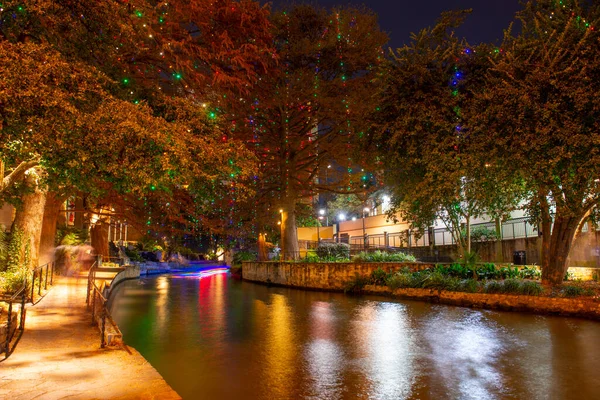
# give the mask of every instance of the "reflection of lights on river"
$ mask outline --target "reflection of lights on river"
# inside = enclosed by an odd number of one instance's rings
[[[169,280],[167,276],[160,276],[156,281],[157,293],[156,308],[157,312],[156,325],[156,329],[155,334],[160,335],[164,334],[168,329],[168,319],[169,313],[167,305],[169,298],[169,290],[170,284]]]
[[[464,316],[453,317],[451,309],[444,308],[442,312],[438,313],[428,321],[425,327],[425,336],[431,348],[431,360],[441,379],[440,385],[445,386],[445,395],[451,398],[478,399],[489,399],[498,398],[494,395],[503,389],[502,375],[497,368],[497,362],[505,350],[492,321],[487,319],[483,313],[464,312]],[[459,313],[464,311],[453,311]]]
[[[336,341],[335,330],[335,318],[332,304],[325,302],[314,302],[310,314],[310,323],[311,339],[307,346],[306,355],[309,369],[313,384],[313,391],[322,398],[340,398],[343,387],[343,382],[341,378],[341,370],[344,366],[344,356],[339,345]]]
[[[415,372],[414,347],[417,346],[414,333],[407,314],[407,307],[401,304],[373,302],[369,301],[361,305],[358,309],[357,317],[353,322],[353,341],[356,345],[357,354],[353,357],[366,361],[362,368],[370,385],[367,391],[373,394],[373,398],[382,399],[389,399],[408,398],[411,393]]]
[[[269,391],[273,394],[273,398],[291,398],[291,390],[294,390],[288,383],[294,381],[293,377],[296,373],[295,356],[297,350],[295,347],[296,339],[294,330],[292,329],[293,325],[292,312],[290,307],[287,303],[287,297],[279,294],[273,294],[271,298],[269,321],[269,325],[267,331],[267,342],[266,363],[267,367],[265,372],[269,386]]]
[[[229,268],[222,267],[224,268],[217,268],[200,271],[186,272],[179,273],[170,275],[175,278],[180,278],[199,279],[207,277],[214,275],[227,273],[229,270]]]

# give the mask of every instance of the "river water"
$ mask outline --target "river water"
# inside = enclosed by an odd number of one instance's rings
[[[113,294],[112,314],[124,335],[125,342],[139,351],[184,399],[557,399],[600,399],[600,323],[588,320],[481,310],[409,301],[268,287],[232,279],[228,273],[209,273],[182,275],[167,275],[123,282]]]

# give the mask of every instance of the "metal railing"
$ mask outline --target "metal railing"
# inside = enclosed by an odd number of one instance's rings
[[[30,290],[30,296],[29,298],[31,303],[34,303],[34,298],[36,290],[38,296],[42,298],[42,285],[45,292],[48,288],[48,282],[52,287],[53,283],[53,279],[55,268],[55,261],[50,261],[52,262],[47,263],[32,270],[31,286]],[[47,280],[50,279],[50,282]]]
[[[7,320],[5,346],[4,350],[5,354],[5,360],[11,354],[18,341],[15,341],[15,345],[11,350],[10,343],[14,336],[12,333],[13,328],[12,323],[13,304],[20,302],[19,314],[18,318],[19,324],[15,331],[23,332],[25,325],[25,305],[27,298],[27,285],[24,283],[22,287],[9,297],[8,295],[0,295],[0,301],[6,303],[7,303]]]
[[[104,281],[99,288],[96,284],[96,272],[100,270],[95,261],[88,274],[88,284],[86,300],[86,305],[91,306],[92,318],[92,325],[99,325],[101,336],[101,349],[106,346],[106,325],[107,319],[118,337],[123,337],[116,323],[111,316],[107,306],[108,300],[104,295],[105,283]]]

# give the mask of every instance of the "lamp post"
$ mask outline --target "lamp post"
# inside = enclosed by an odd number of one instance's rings
[[[322,216],[318,216],[317,223],[317,244],[320,244],[320,228],[321,222],[323,218]]]
[[[368,214],[370,210],[368,209],[370,208],[365,207],[363,210],[362,226],[363,228],[363,249],[366,249],[367,245],[367,239],[365,225],[365,214]]]
[[[342,222],[346,220],[346,217],[344,213],[340,213],[338,216],[337,233],[337,242],[339,243],[341,242],[340,237],[340,222]]]
[[[281,209],[279,210],[280,216],[280,220],[278,221],[278,225],[280,225],[280,251],[281,256],[279,257],[283,257],[284,253],[284,235],[283,216],[283,209]]]

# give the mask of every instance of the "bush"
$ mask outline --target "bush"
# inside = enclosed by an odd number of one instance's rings
[[[234,253],[232,261],[233,266],[234,265],[240,265],[245,261],[255,261],[257,257],[254,253],[246,251],[239,251]]]
[[[494,241],[500,238],[495,230],[484,227],[476,227],[471,230],[471,242],[477,242]],[[466,237],[466,231],[465,234]]]
[[[320,243],[316,250],[316,252],[320,260],[327,261],[339,261],[349,259],[350,255],[350,245],[343,243]]]
[[[516,267],[510,268],[512,267],[501,267],[498,272],[500,277],[503,279],[511,279],[518,278],[520,274],[520,270]]]
[[[503,293],[504,291],[504,286],[501,282],[495,281],[492,280],[487,282],[484,287],[484,292],[487,293],[493,294],[494,293]]]
[[[504,293],[520,293],[521,291],[522,281],[521,281],[514,279],[505,279],[503,283],[504,287]]]
[[[386,284],[390,289],[394,290],[400,288],[408,288],[413,287],[412,284],[413,280],[411,274],[407,273],[396,273],[388,276],[386,280]]]
[[[365,276],[362,276],[357,273],[356,273],[354,278],[347,282],[346,282],[344,290],[345,293],[360,293],[367,284],[369,284],[369,278]]]
[[[136,249],[130,249],[126,247],[125,248],[124,250],[126,255],[131,261],[139,262],[143,262],[145,261],[144,259]]]
[[[472,279],[465,279],[460,282],[456,289],[456,291],[464,292],[469,293],[476,293],[480,291],[481,286],[480,282],[477,281]]]
[[[377,250],[373,252],[360,252],[351,259],[355,262],[416,262],[416,258],[414,256],[399,252],[397,253],[391,253],[384,251]]]
[[[524,295],[538,296],[544,292],[544,289],[539,283],[531,281],[523,281],[521,284],[520,293]]]
[[[370,279],[370,283],[374,285],[384,286],[386,283],[388,277],[388,273],[383,270],[384,269],[379,268],[378,269],[371,272]]]
[[[593,290],[589,289],[587,289],[581,286],[571,285],[564,285],[561,291],[563,296],[566,297],[590,296],[592,296],[595,294]]]
[[[449,290],[453,291],[459,286],[460,282],[460,278],[446,276],[438,272],[434,271],[426,276],[422,281],[421,287],[428,289]]]
[[[536,268],[532,267],[528,267],[526,266],[519,271],[519,277],[523,279],[535,279],[537,280],[541,278],[541,271],[540,271]]]

